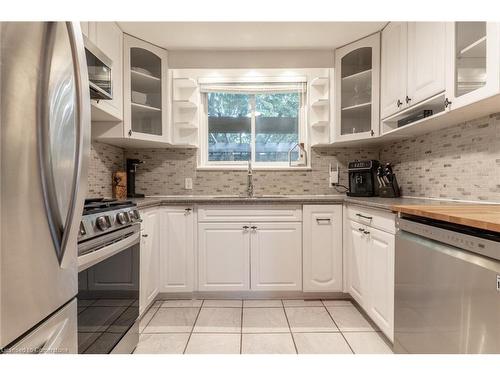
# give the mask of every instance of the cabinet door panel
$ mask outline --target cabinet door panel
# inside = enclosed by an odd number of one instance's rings
[[[93,104],[99,106],[113,114],[116,118],[123,119],[123,54],[123,34],[121,30],[115,22],[96,22],[95,24],[96,38],[95,43],[112,61],[112,88],[113,100],[101,100],[97,103]]]
[[[370,245],[368,255],[368,266],[367,270],[368,278],[369,296],[370,294],[368,313],[373,320],[390,339],[393,340],[394,312],[394,258],[395,236],[391,234],[371,228],[369,228]]]
[[[303,291],[342,291],[342,205],[308,205],[303,207]]]
[[[301,236],[302,228],[301,223],[253,223],[256,229],[251,232],[251,290],[302,290],[302,243]]]
[[[242,227],[246,224],[224,223],[200,223],[198,226],[198,253],[199,291],[249,290],[250,266],[249,268],[250,248],[250,243],[249,232]]]
[[[161,241],[160,258],[162,270],[162,291],[167,292],[189,292],[193,291],[194,279],[193,281],[194,267],[194,238],[193,227],[194,223],[193,216],[185,207],[163,209],[161,213]]]
[[[442,22],[408,22],[408,81],[407,88],[408,96],[411,100],[410,105],[414,105],[421,101],[429,98],[445,90],[446,27],[446,23]]]
[[[406,92],[407,70],[407,22],[391,22],[382,32],[381,63],[381,118],[385,118],[397,112],[404,107]]]
[[[348,222],[349,227],[347,233],[347,246],[348,268],[349,275],[348,278],[348,291],[351,295],[359,304],[363,306],[365,305],[366,283],[366,275],[365,271],[367,259],[367,253],[369,244],[363,232],[365,228],[364,226],[353,221],[349,220]]]
[[[140,312],[142,313],[149,304],[152,303],[159,291],[160,280],[159,279],[159,257],[160,235],[160,214],[158,209],[144,211],[141,215],[143,220],[142,226],[141,237],[140,268]]]

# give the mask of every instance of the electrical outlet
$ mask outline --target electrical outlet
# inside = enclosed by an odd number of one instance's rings
[[[335,171],[334,169],[333,169],[331,164],[330,163],[329,170],[329,181],[330,187],[333,187],[339,184],[339,170],[338,163]]]
[[[192,190],[193,188],[193,183],[192,178],[185,178],[185,190]]]

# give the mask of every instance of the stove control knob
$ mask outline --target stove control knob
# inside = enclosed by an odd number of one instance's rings
[[[126,213],[122,212],[119,212],[117,215],[117,220],[119,224],[123,225],[127,223],[128,222],[128,218]]]
[[[110,225],[108,221],[106,216],[101,216],[96,219],[96,227],[102,231],[104,231],[110,227]]]

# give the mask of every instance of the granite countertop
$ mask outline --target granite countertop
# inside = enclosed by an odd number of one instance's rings
[[[144,208],[170,204],[271,204],[309,204],[321,203],[325,204],[332,203],[348,203],[368,207],[387,210],[393,210],[393,206],[408,205],[446,205],[454,203],[447,200],[436,200],[425,198],[389,198],[371,197],[367,198],[361,197],[350,197],[343,195],[266,195],[250,198],[233,195],[179,195],[175,196],[150,196],[143,198],[139,198],[131,199],[137,204],[139,208]]]

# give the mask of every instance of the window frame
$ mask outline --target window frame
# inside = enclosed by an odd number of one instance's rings
[[[200,123],[201,127],[200,132],[201,139],[198,162],[198,169],[210,169],[214,170],[221,169],[232,169],[243,170],[248,168],[248,161],[208,161],[209,144],[208,139],[208,93],[201,93],[201,101],[202,107]],[[289,169],[297,170],[310,169],[310,157],[307,158],[307,165],[303,167],[290,166],[287,162],[259,162],[255,160],[256,138],[256,118],[255,114],[256,104],[256,93],[250,93],[240,92],[249,96],[250,108],[252,114],[251,119],[251,137],[250,146],[252,169]],[[306,110],[307,93],[303,92],[298,94],[300,95],[298,119],[298,142],[305,144],[309,156],[310,154],[310,149],[307,145],[306,119],[307,115]]]

